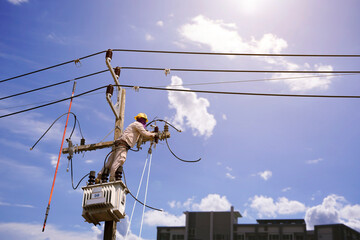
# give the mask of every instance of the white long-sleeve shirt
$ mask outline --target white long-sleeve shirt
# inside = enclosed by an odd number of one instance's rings
[[[134,147],[138,140],[140,136],[140,135],[147,138],[150,138],[155,136],[155,134],[150,132],[145,129],[143,125],[139,122],[135,121],[136,122],[131,123],[124,131],[122,135],[121,135],[119,139],[125,141],[131,148]]]

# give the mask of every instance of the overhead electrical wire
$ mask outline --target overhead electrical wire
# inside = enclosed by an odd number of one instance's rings
[[[182,86],[203,85],[219,84],[230,83],[250,82],[271,81],[298,79],[308,78],[319,77],[329,77],[354,75],[358,75],[355,73],[351,73],[353,74],[338,74],[320,75],[302,76],[296,77],[272,78],[264,79],[246,80],[228,81],[212,82],[188,84],[182,84]],[[10,95],[3,97],[0,98],[0,101],[6,99],[18,96],[37,91],[52,87],[66,83],[77,80],[85,78],[99,74],[109,71],[108,69],[100,71],[97,72],[82,76],[72,79],[48,85],[34,89]],[[158,86],[161,87],[163,86]]]
[[[178,51],[146,50],[124,49],[112,49],[112,51],[127,52],[148,53],[153,53],[174,54],[180,54],[201,55],[215,55],[236,56],[249,56],[270,57],[343,57],[341,58],[350,57],[360,57],[360,54],[293,54],[261,53],[242,53],[220,52],[205,52],[183,51]]]
[[[307,74],[311,73],[324,74],[359,74],[360,72],[359,70],[345,70],[331,71],[317,70],[319,71],[313,70],[307,70],[309,71],[303,70],[251,70],[229,69],[205,69],[183,68],[172,68],[166,69],[168,68],[146,67],[128,67],[124,66],[126,67],[120,67],[120,69],[137,70],[141,70],[162,71],[169,70],[177,72],[209,72],[230,73],[287,73],[291,74],[298,73],[303,73]]]
[[[99,74],[109,71],[107,68],[106,70],[104,70],[89,74],[72,79],[67,80],[52,84],[41,87],[26,91],[15,94],[9,95],[10,96],[1,97],[0,100],[2,100],[18,96],[29,93],[41,90],[52,87],[56,86],[73,81],[74,81],[85,78]]]
[[[15,79],[26,76],[36,73],[40,72],[54,68],[68,64],[74,62],[76,63],[77,61],[82,60],[105,52],[107,51],[103,51],[99,52],[92,54],[76,59],[72,60],[57,64],[52,66],[37,70],[23,74],[8,78],[1,80],[0,79],[0,83],[1,83]]]
[[[150,90],[171,91],[186,92],[215,94],[230,95],[258,96],[286,97],[290,97],[313,98],[337,98],[356,99],[360,98],[360,95],[324,95],[290,94],[284,94],[262,93],[238,92],[216,91],[200,90],[182,89],[172,88],[150,87],[146,86],[124,85],[120,85],[122,87],[135,88],[133,87]],[[72,97],[65,98],[58,100],[45,104],[31,108],[25,109],[20,111],[7,114],[0,116],[2,118],[33,110],[51,105],[68,100],[72,98],[75,98],[91,93],[107,87],[109,85],[105,85],[79,94]]]
[[[265,53],[235,53],[227,52],[229,53],[221,52],[204,52],[182,51],[174,51],[152,50],[147,50],[125,49],[112,49],[112,51],[125,52],[149,53],[175,54],[179,54],[202,55],[213,55],[236,56],[247,56],[270,57],[318,57],[339,58],[337,57],[344,58],[354,58],[360,57],[360,54],[287,54]],[[98,52],[76,59],[57,64],[52,66],[40,69],[30,72],[12,77],[0,80],[0,84],[1,83],[22,77],[54,68],[74,62],[76,63],[77,61],[101,54],[106,52],[106,50]]]

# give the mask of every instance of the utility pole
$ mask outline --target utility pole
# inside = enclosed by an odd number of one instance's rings
[[[125,218],[125,212],[126,194],[129,192],[125,185],[120,179],[110,183],[103,182],[99,184],[95,184],[95,171],[90,171],[89,182],[87,186],[82,188],[84,192],[83,199],[83,211],[82,215],[88,223],[98,224],[102,221],[105,221],[104,235],[103,240],[116,240],[116,230],[117,222],[121,219]],[[113,78],[117,92],[116,104],[114,105],[111,99],[113,94],[114,86],[110,84],[107,88],[106,93],[106,98],[115,116],[115,122],[114,141],[103,142],[92,144],[76,146],[69,142],[69,148],[62,148],[62,153],[66,153],[69,154],[69,158],[72,158],[73,154],[105,148],[111,147],[115,148],[114,143],[122,134],[124,126],[125,104],[126,91],[120,87],[119,79],[120,73],[120,66],[113,69],[111,65],[112,55],[112,50],[109,49],[106,53],[106,64]],[[155,140],[156,144],[158,140],[164,140],[170,137],[170,134],[168,130],[168,125],[164,125],[164,132],[158,132],[158,138]],[[142,144],[152,139],[139,139],[138,144]]]
[[[119,79],[120,73],[120,68],[118,67],[114,70],[110,64],[112,57],[112,50],[109,49],[106,54],[106,63],[109,69],[114,80],[115,84],[117,88],[117,102],[114,107],[110,99],[111,95],[107,91],[107,99],[110,105],[114,112],[115,118],[115,122],[114,141],[118,139],[121,135],[123,131],[124,123],[125,103],[125,99],[126,91],[120,87]],[[104,235],[103,240],[116,240],[117,221],[105,221]]]

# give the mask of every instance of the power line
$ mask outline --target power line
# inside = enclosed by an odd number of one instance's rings
[[[152,53],[173,54],[180,54],[201,55],[214,55],[235,56],[245,56],[276,57],[329,57],[360,57],[360,55],[358,54],[286,54],[264,53],[234,53],[226,52],[228,53],[220,52],[204,52],[182,51],[174,51],[152,50],[146,50],[124,49],[113,49],[113,51],[126,52],[148,53]]]
[[[232,73],[287,73],[292,74],[297,73],[310,74],[314,73],[321,74],[359,74],[360,72],[360,71],[343,71],[345,70],[337,71],[328,71],[318,70],[320,71],[313,70],[305,71],[307,70],[301,71],[303,70],[249,70],[227,69],[198,69],[180,68],[168,69],[164,68],[148,67],[120,67],[121,69],[136,70],[143,70],[162,71],[169,70],[179,72],[211,72]]]
[[[48,85],[34,89],[26,91],[11,95],[3,97],[0,98],[0,101],[6,99],[25,94],[41,90],[52,87],[66,83],[88,77],[102,73],[109,71],[108,69],[100,71],[97,72],[82,76],[69,80],[67,80],[60,82]]]
[[[175,91],[179,92],[198,93],[218,94],[227,95],[233,95],[256,96],[264,96],[281,97],[285,97],[320,98],[337,98],[356,99],[360,98],[360,95],[312,95],[298,94],[300,95],[294,94],[282,94],[260,93],[251,93],[235,92],[215,91],[201,90],[181,89],[171,88],[149,87],[145,86],[123,85],[118,86],[132,88],[134,87],[151,90]],[[11,113],[0,116],[2,118],[10,116],[40,108],[51,105],[74,98],[82,96],[101,89],[106,87],[108,85],[96,88],[71,97],[66,98],[51,102],[46,104],[23,110],[16,112]],[[113,85],[116,86],[118,85]]]
[[[2,118],[18,114],[29,111],[44,107],[58,103],[68,100],[72,98],[76,98],[92,92],[97,91],[103,88],[108,87],[106,86],[102,86],[82,93],[77,95],[75,95],[72,97],[65,98],[58,100],[45,104],[30,108],[15,112],[7,114],[0,116],[0,118]]]
[[[207,85],[224,84],[235,83],[254,82],[274,81],[301,79],[319,77],[317,78],[330,77],[344,76],[353,75],[358,75],[356,74],[333,74],[329,75],[316,75],[304,76],[294,77],[274,78],[261,79],[245,80],[226,81],[212,82],[192,83],[187,84],[175,85],[170,85],[173,86],[196,86]],[[167,87],[165,86],[157,86],[160,87]]]
[[[82,57],[77,59],[68,61],[61,63],[48,67],[34,71],[23,74],[16,76],[1,80],[0,79],[0,83],[1,83],[12,80],[18,78],[22,77],[36,73],[51,69],[57,67],[68,64],[74,62],[76,63],[77,62],[80,60],[81,60],[100,54],[105,52],[107,51],[102,51],[100,52],[99,52]]]
[[[252,93],[233,92],[217,91],[197,90],[184,89],[168,88],[151,87],[141,86],[136,86],[136,87],[144,89],[155,90],[176,91],[181,92],[204,93],[215,94],[234,95],[238,95],[259,96],[266,96],[287,97],[297,97],[318,98],[360,98],[360,95],[313,95],[299,94],[301,95],[293,94],[282,94]],[[133,87],[135,86],[127,85],[120,85],[123,87]]]

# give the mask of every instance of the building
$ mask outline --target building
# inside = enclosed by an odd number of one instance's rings
[[[319,225],[315,226],[313,231],[307,231],[304,219],[278,219],[274,220],[266,219],[259,219],[255,224],[238,224],[238,218],[242,217],[240,213],[235,211],[232,206],[229,212],[185,212],[186,218],[186,226],[180,227],[157,227],[157,240],[360,240],[360,233],[350,228],[343,224],[339,224]]]

